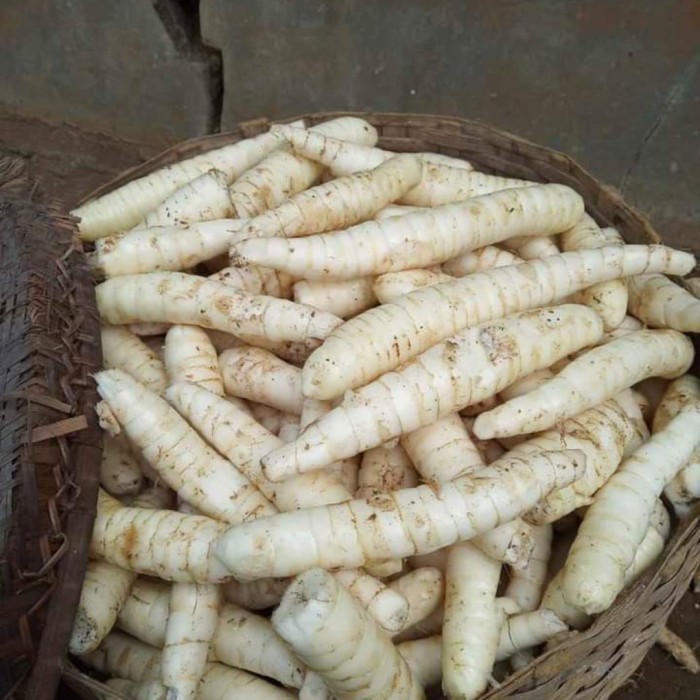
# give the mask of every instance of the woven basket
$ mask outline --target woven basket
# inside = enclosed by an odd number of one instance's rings
[[[99,328],[91,278],[75,235],[75,221],[58,213],[57,207],[42,203],[16,161],[0,160],[0,429],[0,697],[10,697],[21,691],[34,700],[54,697],[79,597],[95,507],[98,482],[101,436],[94,417],[95,389],[90,376],[101,364]]]
[[[679,523],[662,559],[586,631],[572,634],[528,666],[508,678],[501,687],[483,696],[491,700],[516,697],[525,700],[541,700],[606,698],[626,680],[640,664],[675,605],[687,589],[691,577],[700,562],[700,516]],[[397,151],[434,151],[467,159],[482,171],[545,182],[558,182],[571,186],[584,197],[588,211],[602,226],[615,226],[629,243],[657,243],[660,239],[644,216],[624,202],[618,193],[599,182],[569,157],[483,124],[462,119],[425,115],[389,114],[356,114],[371,122],[380,132],[380,146]],[[94,197],[165,165],[266,131],[270,124],[266,118],[242,123],[232,132],[192,140],[175,146],[148,162],[127,172],[90,195]],[[349,113],[324,113],[298,116],[311,125]],[[99,698],[93,683],[82,687],[81,697]],[[81,687],[80,675],[71,670],[70,680],[72,687]]]

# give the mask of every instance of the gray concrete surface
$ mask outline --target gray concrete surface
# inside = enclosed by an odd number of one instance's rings
[[[48,120],[74,122],[85,128],[126,137],[162,143],[208,132],[218,125],[217,87],[212,76],[210,55],[171,21],[171,1],[161,0],[154,4],[146,0],[51,0],[5,1],[0,9],[0,103],[5,111]]]
[[[700,2],[693,0],[582,1],[386,0],[382,3],[353,0],[271,0],[243,3],[226,0],[201,0],[202,39],[222,52],[224,88],[222,128],[243,119],[337,109],[428,112],[458,115],[485,121],[572,155],[609,184],[625,188],[630,198],[656,218],[661,228],[700,224],[700,206],[694,194],[700,185],[700,100],[698,88],[698,61],[700,57]]]

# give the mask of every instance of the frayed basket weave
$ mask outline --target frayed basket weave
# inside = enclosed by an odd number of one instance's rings
[[[0,420],[0,697],[53,698],[60,678],[84,572],[98,486],[101,439],[93,408],[97,397],[91,376],[101,365],[100,336],[92,282],[76,232],[75,221],[41,199],[34,186],[25,178],[20,161],[0,158]]]

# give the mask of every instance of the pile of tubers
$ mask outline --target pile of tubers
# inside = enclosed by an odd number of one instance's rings
[[[272,126],[268,132],[163,168],[84,204],[74,211],[97,283],[104,367],[97,375],[99,424],[106,430],[97,518],[69,651],[126,698],[178,700],[269,699],[414,700],[439,684],[451,700],[476,698],[570,630],[582,630],[661,555],[672,518],[686,516],[700,497],[700,380],[688,373],[695,353],[688,333],[700,331],[700,299],[668,278],[692,272],[694,256],[660,245],[626,245],[616,229],[599,227],[574,189],[481,173],[464,160],[434,153],[397,154],[377,148],[377,131],[363,119],[343,116],[306,129],[303,123]]]

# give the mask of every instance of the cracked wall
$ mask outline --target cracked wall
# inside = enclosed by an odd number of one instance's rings
[[[221,86],[219,51],[204,46],[199,39],[198,23],[191,20],[194,3],[189,0],[120,0],[116,2],[101,0],[23,0],[19,2],[5,2],[0,10],[0,104],[5,111],[52,121],[71,122],[85,128],[145,142],[168,143],[215,130],[219,127]]]
[[[482,120],[572,155],[608,184],[625,190],[627,197],[651,214],[659,229],[700,225],[700,205],[695,195],[700,185],[700,4],[697,0],[640,0],[630,3],[619,0],[500,0],[385,0],[381,3],[352,0],[269,0],[243,3],[226,0],[200,0],[203,41],[222,50],[224,85],[222,126],[225,130],[239,120],[265,115],[271,117],[338,109],[442,113]]]
[[[700,225],[700,205],[694,194],[700,186],[700,2],[696,0],[638,0],[631,4],[616,0],[385,0],[381,3],[356,0],[119,0],[23,0],[0,8],[0,105],[16,112],[160,145],[228,127],[243,119],[337,109],[446,113],[482,120],[570,154],[650,214],[663,235]]]

